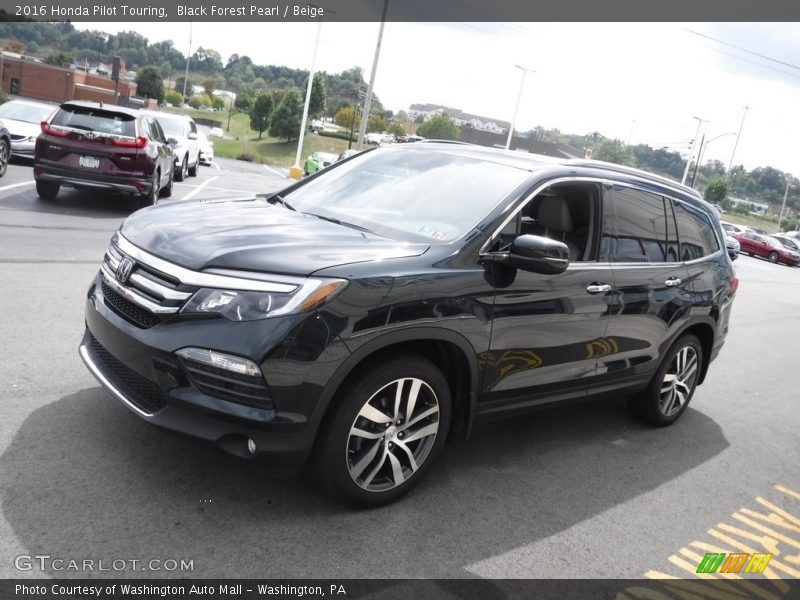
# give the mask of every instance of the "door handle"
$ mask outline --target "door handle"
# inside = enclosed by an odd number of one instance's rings
[[[673,287],[678,286],[682,283],[682,279],[675,277],[670,277],[665,281],[665,285],[669,287]]]
[[[593,283],[587,286],[586,291],[590,294],[596,294],[603,293],[611,291],[612,286],[608,284],[597,283]]]

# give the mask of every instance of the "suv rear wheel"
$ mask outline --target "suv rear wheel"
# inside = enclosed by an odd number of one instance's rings
[[[140,197],[139,202],[140,207],[152,206],[157,203],[160,192],[160,172],[156,171],[154,174],[150,190],[147,194]]]
[[[425,475],[447,437],[451,411],[451,399],[447,381],[439,369],[429,361],[416,355],[400,355],[371,365],[339,393],[341,403],[319,444],[316,464],[318,475],[326,487],[338,497],[361,506],[376,506],[392,502],[410,491]]]
[[[192,177],[196,177],[198,173],[198,171],[200,160],[199,153],[198,151],[198,156],[193,166],[188,168],[188,175]]]
[[[188,155],[183,158],[180,169],[175,173],[175,180],[180,182],[184,180],[187,176],[188,172]]]
[[[52,200],[56,198],[60,189],[60,185],[54,182],[42,181],[36,181],[36,190],[39,197],[45,200]]]
[[[172,196],[173,190],[174,176],[175,178],[174,172],[174,168],[170,174],[169,180],[166,186],[160,190],[160,196],[167,198]]]
[[[703,358],[702,346],[696,336],[689,334],[682,337],[673,344],[645,392],[628,400],[628,405],[635,416],[647,423],[657,426],[665,426],[674,423],[686,409],[698,384]]]
[[[8,164],[10,157],[10,149],[9,142],[4,139],[0,140],[0,177],[2,177],[6,172]]]

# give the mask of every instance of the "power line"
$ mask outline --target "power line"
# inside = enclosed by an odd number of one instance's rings
[[[702,47],[707,49],[733,58],[759,67],[764,69],[768,69],[791,77],[800,78],[800,74],[792,73],[753,61],[745,58],[707,45],[703,45]]]
[[[716,38],[698,32],[687,28],[685,28],[686,31],[693,34],[710,40],[723,45],[728,46],[755,56],[798,70],[800,70],[800,66],[795,65],[787,62],[764,55]]]

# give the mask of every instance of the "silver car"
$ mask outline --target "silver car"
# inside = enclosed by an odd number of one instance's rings
[[[46,120],[58,107],[54,105],[40,102],[25,100],[10,100],[0,106],[0,119],[10,133],[12,155],[33,158],[36,140],[41,130],[41,122]]]

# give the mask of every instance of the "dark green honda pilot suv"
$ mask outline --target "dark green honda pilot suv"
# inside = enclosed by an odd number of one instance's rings
[[[276,194],[235,201],[184,201],[144,209],[129,217],[114,236],[87,296],[85,336],[79,350],[87,367],[110,392],[139,417],[161,427],[206,440],[235,455],[295,467],[309,462],[326,487],[340,497],[362,506],[387,503],[405,494],[425,476],[446,441],[464,439],[478,421],[573,400],[612,394],[627,396],[634,415],[656,426],[670,425],[683,413],[723,345],[737,283],[716,212],[691,189],[646,173],[595,161],[568,161],[453,143],[424,142],[362,152]]]

